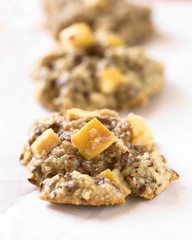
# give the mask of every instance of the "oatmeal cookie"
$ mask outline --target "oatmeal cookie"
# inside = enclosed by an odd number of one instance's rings
[[[59,34],[62,29],[67,27],[77,22],[85,22],[91,26],[94,31],[98,31],[102,30],[107,31],[111,31],[119,34],[124,39],[126,43],[133,44],[138,42],[153,34],[153,28],[151,18],[151,10],[147,7],[135,5],[130,3],[126,0],[116,1],[118,0],[41,0],[44,9],[46,20],[46,25],[51,32],[54,37],[58,38]]]
[[[99,41],[95,41],[91,34],[84,24],[81,23],[72,27],[72,30],[80,27],[85,34],[81,35],[79,31],[72,39],[71,34],[71,28],[62,34],[63,46],[69,45],[73,48],[66,50],[61,47],[41,59],[34,68],[32,75],[36,83],[36,98],[45,107],[53,111],[65,112],[69,108],[80,108],[86,110],[90,110],[106,108],[115,109],[126,109],[146,104],[149,98],[160,91],[164,82],[164,68],[162,64],[148,57],[141,48],[120,46],[116,47],[109,47],[106,45],[119,45],[121,42],[118,36],[112,36],[109,41],[103,39],[103,33],[99,37]]]
[[[147,199],[151,199],[160,193],[169,186],[170,182],[179,178],[178,174],[167,166],[165,158],[159,153],[155,146],[152,132],[148,125],[143,118],[131,113],[125,118],[120,118],[117,112],[108,109],[96,110],[91,112],[78,109],[69,109],[66,114],[58,113],[53,113],[48,117],[36,121],[29,130],[29,137],[28,144],[24,146],[23,152],[21,155],[21,161],[26,164],[29,172],[29,182],[41,188],[40,199],[56,202],[69,203],[80,205],[96,205],[121,204],[125,202],[125,198],[129,195],[141,197]]]

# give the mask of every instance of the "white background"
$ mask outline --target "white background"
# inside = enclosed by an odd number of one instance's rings
[[[154,132],[157,145],[160,151],[168,160],[168,165],[179,173],[181,177],[179,181],[173,182],[170,187],[154,200],[148,201],[129,197],[125,205],[110,207],[82,207],[52,204],[38,200],[38,190],[27,182],[27,171],[18,161],[23,145],[27,139],[27,129],[34,120],[49,114],[34,99],[33,95],[34,85],[29,76],[29,71],[34,60],[46,52],[52,42],[48,35],[41,27],[42,14],[37,0],[0,0],[0,236],[0,240],[57,239],[117,239],[123,238],[128,239],[192,239],[192,232],[191,228],[192,220],[192,137],[192,3],[183,1],[168,3],[153,3],[153,18],[158,31],[156,36],[145,44],[148,53],[166,64],[166,82],[163,91],[157,96],[153,98],[147,106],[132,111],[143,116],[149,123]],[[124,116],[128,113],[123,112]]]

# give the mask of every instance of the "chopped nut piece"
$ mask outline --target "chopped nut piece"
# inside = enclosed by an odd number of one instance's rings
[[[127,118],[127,122],[129,123],[130,127],[131,135],[132,133],[131,140],[132,144],[140,146],[144,146],[153,144],[154,140],[154,139],[152,131],[147,123],[142,117],[135,115],[132,113],[130,113]]]
[[[26,151],[24,154],[24,158],[23,159],[24,163],[28,163],[29,159],[30,161],[31,155],[31,151],[29,150],[30,151]]]
[[[116,67],[110,67],[103,70],[100,75],[100,82],[99,86],[101,91],[105,93],[113,93],[116,89],[117,86],[123,82],[123,76],[119,69]]]
[[[113,135],[113,133],[108,130],[102,123],[95,118],[89,122],[75,134],[71,138],[75,145],[79,150],[83,157],[88,160],[96,156],[102,152],[118,139]]]
[[[39,136],[33,144],[32,143],[31,149],[34,154],[34,155],[41,156],[47,155],[51,150],[61,143],[61,141],[55,132],[51,129],[47,129],[46,131],[42,133],[40,137]]]
[[[23,152],[20,158],[20,160],[21,160],[25,163],[23,164],[27,164],[31,158],[32,154],[31,153],[30,147],[26,145],[24,145],[23,148]]]
[[[113,182],[115,182],[124,190],[125,194],[125,196],[129,195],[131,192],[128,186],[119,170],[119,168],[118,170],[117,168],[112,171],[109,169],[107,169],[99,174],[99,175],[96,176],[99,177],[103,177],[107,178]]]
[[[59,35],[60,40],[64,47],[77,48],[86,47],[90,46],[93,42],[94,40],[94,36],[89,26],[85,23],[76,23],[65,29],[63,29],[60,33],[60,37]]]

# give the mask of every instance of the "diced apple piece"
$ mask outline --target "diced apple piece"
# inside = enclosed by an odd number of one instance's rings
[[[107,129],[102,123],[95,118],[89,122],[83,127],[75,134],[71,138],[73,142],[80,152],[85,159],[89,160],[96,156],[102,152],[106,149],[113,143],[114,143],[117,139],[114,134]]]
[[[113,117],[118,117],[118,113],[112,110],[106,109],[101,110],[87,111],[76,108],[71,108],[73,109],[68,109],[66,113],[67,120],[71,121],[72,120],[76,120],[82,118],[90,118],[90,120],[97,117],[97,116],[106,115]]]
[[[129,125],[131,133],[131,143],[134,145],[141,146],[145,146],[153,144],[154,140],[153,134],[152,131],[146,121],[141,117],[132,113],[130,113],[127,118],[127,121]]]
[[[99,174],[99,175],[96,176],[99,177],[103,177],[107,178],[113,182],[115,182],[122,188],[125,193],[125,196],[129,195],[131,192],[128,186],[119,170],[119,168],[118,170],[117,168],[112,171],[109,169],[107,169]]]
[[[67,110],[66,116],[68,120],[75,120],[81,118],[87,117],[94,118],[98,115],[98,111],[97,110],[93,111],[87,111],[75,108],[74,108]]]
[[[124,42],[122,38],[117,34],[107,34],[106,39],[107,44],[109,47],[113,47],[122,46]]]
[[[120,35],[109,32],[108,32],[101,30],[97,32],[96,33],[96,40],[97,38],[99,42],[102,42],[102,44],[107,46],[110,47],[116,47],[121,46],[125,43],[124,42],[121,36]]]
[[[64,29],[61,31],[59,36],[60,40],[64,47],[68,48],[76,48],[87,47],[94,43],[94,35],[92,31],[89,26],[85,23],[76,23],[65,29]]]
[[[99,86],[101,91],[105,93],[113,93],[116,89],[117,86],[123,82],[123,76],[119,69],[116,67],[110,67],[105,69],[100,73]]]
[[[33,144],[32,143],[31,149],[34,155],[42,157],[42,156],[46,155],[54,148],[61,143],[61,141],[55,132],[50,128],[51,129],[48,129],[39,136]]]
[[[103,7],[107,6],[108,2],[108,0],[83,0],[86,5],[88,6],[92,6],[95,7],[93,6]]]

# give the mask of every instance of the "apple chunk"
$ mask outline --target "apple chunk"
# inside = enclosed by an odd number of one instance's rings
[[[39,156],[41,157],[46,155],[54,148],[61,143],[61,141],[55,132],[50,128],[51,129],[48,129],[39,136],[32,145],[31,148],[32,151],[34,155]]]
[[[85,159],[89,160],[96,156],[102,152],[106,149],[113,143],[117,140],[117,139],[114,134],[107,129],[100,121],[95,118],[89,122],[75,134],[71,138],[73,142],[80,152]]]
[[[110,181],[115,182],[123,189],[125,196],[129,195],[131,192],[128,186],[119,170],[120,169],[115,168],[112,172],[110,169],[107,169],[99,174],[99,175],[96,176],[99,177],[104,177],[109,179]]]
[[[127,122],[128,122],[131,133],[131,143],[134,145],[143,146],[152,145],[154,141],[154,139],[152,131],[146,121],[141,117],[132,113],[130,113],[127,118]]]

